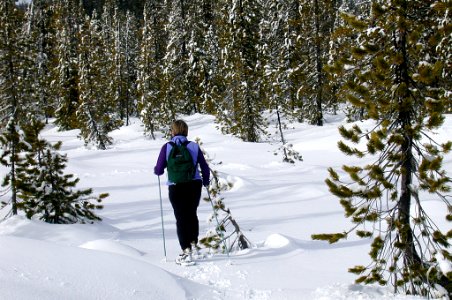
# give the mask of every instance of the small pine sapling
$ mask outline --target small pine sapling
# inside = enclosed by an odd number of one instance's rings
[[[17,163],[15,184],[16,186],[18,202],[17,208],[24,211],[27,218],[37,218],[49,223],[82,223],[98,221],[102,219],[92,211],[104,207],[100,204],[109,194],[104,193],[96,197],[91,195],[93,189],[74,190],[80,179],[73,179],[74,174],[64,174],[64,169],[67,162],[67,156],[57,152],[61,149],[62,142],[58,142],[53,145],[44,140],[39,138],[39,134],[44,127],[44,122],[33,120],[28,124],[23,127],[23,137],[24,143],[30,148],[26,151],[22,151],[21,155],[24,159]]]
[[[284,126],[285,128],[285,124],[282,123],[280,115],[280,112],[279,107],[276,111],[277,117],[277,125],[282,145],[274,152],[274,155],[278,155],[278,151],[282,151],[283,153],[283,162],[292,163],[290,164],[295,164],[296,161],[303,161],[302,155],[297,151],[293,149],[293,144],[287,143],[284,136],[283,131]]]
[[[213,210],[213,214],[208,218],[208,223],[217,222],[216,227],[213,229],[207,231],[204,237],[200,239],[200,243],[212,251],[218,251],[221,247],[223,251],[228,253],[232,250],[240,250],[249,248],[251,243],[242,232],[237,222],[233,217],[229,208],[226,207],[224,203],[224,198],[220,195],[224,191],[230,190],[234,186],[232,182],[220,177],[217,171],[211,169],[211,173],[214,178],[208,188],[210,198],[205,196],[204,200],[211,203]],[[201,148],[207,160],[212,166],[212,161],[204,149]],[[201,147],[202,143],[198,137],[196,141]]]
[[[29,179],[24,181],[29,185],[28,193],[25,189],[19,196],[23,199],[24,209],[28,218],[30,218],[36,215],[42,220],[49,223],[82,223],[89,222],[98,221],[102,220],[92,210],[104,208],[101,204],[102,200],[109,196],[106,192],[96,197],[92,195],[92,189],[73,190],[80,180],[72,174],[64,174],[64,170],[67,162],[67,156],[58,153],[62,144],[61,142],[52,145],[46,141],[38,138],[40,132],[43,128],[44,124],[40,122],[34,122],[35,124],[27,128],[28,138],[33,145],[37,145],[34,150],[26,155],[29,165],[34,165],[37,170]]]

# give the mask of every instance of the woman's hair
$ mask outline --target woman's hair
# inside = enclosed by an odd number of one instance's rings
[[[188,134],[188,126],[185,121],[181,120],[177,120],[172,123],[171,130],[173,136],[180,135],[185,136],[185,138]]]

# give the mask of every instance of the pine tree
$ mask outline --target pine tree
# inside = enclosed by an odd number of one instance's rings
[[[224,178],[220,177],[218,172],[214,170],[211,170],[213,179],[208,188],[208,197],[204,198],[205,201],[210,202],[213,210],[211,217],[209,219],[209,223],[216,223],[214,229],[206,232],[205,236],[200,239],[200,243],[210,250],[216,251],[222,248],[223,251],[228,253],[234,249],[238,249],[242,250],[250,247],[251,243],[242,232],[238,223],[233,217],[229,208],[226,207],[221,193],[230,189],[233,187],[233,183]],[[196,140],[211,166],[213,163],[209,156],[202,147],[202,143],[200,139]]]
[[[132,116],[137,116],[137,107],[136,100],[138,95],[136,86],[137,72],[137,65],[139,50],[139,40],[138,36],[139,30],[139,25],[138,21],[130,11],[127,11],[126,16],[125,45],[124,44],[125,52],[125,76],[124,74],[127,89],[126,91],[125,102],[123,110],[125,110],[126,120],[127,126],[130,122],[129,117]]]
[[[137,106],[140,118],[144,126],[145,133],[155,139],[155,132],[159,130],[163,130],[171,121],[164,110],[164,97],[167,84],[163,78],[163,59],[165,54],[166,40],[164,33],[165,19],[164,15],[165,11],[164,1],[147,1],[145,4],[143,26],[141,32],[141,40],[138,60],[137,65],[137,89],[139,100]]]
[[[208,25],[204,24],[204,1],[192,1],[187,13],[186,23],[188,40],[186,49],[187,48],[188,66],[185,78],[188,90],[185,91],[185,96],[191,103],[191,111],[195,113],[202,111],[202,89],[207,85],[203,85],[206,75],[206,61],[205,61],[207,54],[205,51],[205,40],[207,33],[206,28]]]
[[[284,48],[285,56],[284,60],[287,65],[288,87],[290,106],[292,109],[294,116],[298,117],[298,121],[303,121],[303,114],[299,112],[303,106],[301,97],[299,92],[299,88],[305,79],[303,72],[303,66],[301,63],[303,60],[303,55],[304,47],[303,49],[304,40],[302,37],[303,30],[302,26],[303,22],[303,17],[300,13],[300,0],[288,0],[287,7],[287,22],[285,23],[284,36]]]
[[[29,147],[24,141],[23,136],[18,126],[14,117],[12,117],[1,132],[0,139],[0,144],[2,152],[0,158],[0,162],[4,167],[8,168],[8,172],[4,177],[1,185],[4,189],[1,193],[1,197],[6,196],[10,198],[1,202],[0,208],[11,205],[11,209],[10,213],[15,216],[22,207],[18,197],[19,191],[18,177],[19,177],[18,171],[19,165],[23,163],[24,159],[21,153]]]
[[[188,2],[183,0],[179,1],[172,0],[170,4],[168,23],[166,27],[166,32],[168,36],[168,41],[164,63],[164,77],[167,89],[165,92],[164,100],[162,109],[168,114],[170,120],[174,120],[177,113],[189,113],[191,109],[191,99],[187,98],[188,84],[186,78],[188,67],[188,55],[187,46],[189,37],[187,31],[187,18]]]
[[[340,68],[334,68],[335,65],[341,65],[339,64],[335,64],[336,61],[346,61],[351,54],[351,50],[355,42],[355,37],[350,33],[350,29],[343,25],[346,23],[344,18],[338,17],[336,19],[329,49],[329,54],[328,63],[325,67],[328,76],[333,95],[332,99],[334,105],[340,104],[338,102],[344,103],[341,96],[342,95],[339,87],[345,84],[349,79],[353,77],[353,69],[338,67]],[[353,1],[348,0],[343,2],[338,11],[339,15],[351,14],[356,16],[360,19],[369,17],[370,9],[370,2],[362,2],[358,4]],[[364,109],[356,106],[347,105],[344,107],[348,121],[353,121],[362,120],[366,118]]]
[[[356,282],[388,284],[393,285],[396,292],[428,296],[440,296],[443,290],[445,296],[452,292],[452,274],[441,268],[441,264],[451,264],[450,243],[451,231],[445,233],[437,226],[424,207],[424,201],[436,198],[445,203],[445,214],[450,222],[452,206],[446,196],[451,190],[450,179],[442,167],[443,155],[451,150],[452,142],[439,144],[432,137],[434,130],[440,127],[450,101],[450,79],[445,77],[451,60],[439,46],[450,33],[450,28],[445,30],[443,20],[448,13],[442,1],[406,1],[380,0],[374,2],[370,17],[361,20],[357,17],[349,14],[345,15],[348,26],[343,32],[353,34],[356,42],[349,56],[339,60],[334,69],[353,68],[353,76],[341,88],[341,92],[351,105],[364,109],[369,119],[375,120],[376,124],[372,129],[364,130],[357,125],[348,128],[341,126],[340,132],[344,139],[357,145],[352,146],[340,141],[339,148],[346,154],[361,157],[367,155],[375,157],[375,161],[364,166],[344,166],[343,170],[349,177],[348,181],[340,179],[340,173],[330,168],[330,178],[326,180],[331,192],[340,198],[346,214],[356,225],[344,233],[313,235],[314,239],[324,239],[334,243],[356,230],[357,235],[363,238],[373,237],[370,254],[372,261],[371,265],[353,267],[350,271],[360,275]],[[446,51],[450,51],[450,44]]]
[[[54,53],[55,43],[54,45],[55,31],[52,24],[53,18],[53,8],[49,1],[42,0],[38,0],[32,2],[29,6],[25,16],[26,20],[24,31],[24,38],[27,42],[28,52],[32,54],[30,60],[34,62],[27,71],[32,84],[31,84],[34,96],[34,104],[31,108],[35,110],[34,115],[44,117],[48,123],[48,118],[53,116],[54,108],[54,98],[49,87],[52,80],[52,70],[55,64]]]
[[[280,149],[283,153],[283,161],[293,163],[297,160],[302,160],[301,156],[293,149],[292,145],[286,142],[284,134],[285,125],[281,117],[291,117],[293,113],[293,103],[291,99],[290,80],[291,67],[289,58],[291,51],[290,43],[287,39],[287,23],[289,22],[288,5],[290,4],[284,1],[272,0],[264,2],[264,16],[261,23],[261,36],[262,44],[259,53],[263,62],[262,87],[262,91],[261,95],[267,99],[266,107],[272,112],[276,114],[276,121],[277,133],[280,137],[281,145]]]
[[[212,17],[216,19],[211,22],[206,21],[204,25],[209,27],[206,30],[203,50],[205,54],[202,58],[201,62],[203,74],[202,79],[202,83],[201,98],[203,111],[210,114],[216,114],[217,110],[217,104],[222,100],[221,98],[222,92],[224,88],[220,61],[220,47],[217,33],[218,31],[218,17]]]
[[[92,18],[86,17],[81,30],[81,41],[79,53],[79,79],[80,103],[77,111],[77,115],[81,128],[81,135],[86,143],[94,143],[100,149],[104,150],[113,142],[108,133],[118,128],[122,123],[115,108],[113,87],[111,83],[113,71],[113,65],[109,64],[111,57],[105,54],[106,45],[101,28],[100,23],[95,13]]]
[[[222,15],[222,18],[227,19],[221,22],[225,25],[221,38],[221,43],[223,55],[222,65],[225,84],[224,99],[219,109],[217,120],[221,125],[223,131],[232,133],[238,136],[245,141],[256,142],[260,140],[260,135],[265,132],[266,127],[265,121],[262,116],[262,111],[264,107],[263,101],[260,97],[260,88],[261,77],[259,76],[261,65],[258,59],[259,35],[259,25],[261,8],[258,1],[250,0],[231,0],[230,4]]]
[[[221,76],[220,63],[220,48],[218,35],[219,27],[219,7],[224,3],[211,0],[200,0],[200,4],[194,6],[200,8],[196,15],[198,20],[198,25],[199,43],[197,43],[197,50],[198,54],[196,60],[196,64],[199,76],[199,99],[202,112],[212,114],[216,113],[216,104],[221,101],[221,94],[223,77]]]
[[[18,175],[17,179],[18,183],[18,196],[21,200],[21,207],[25,212],[28,218],[38,217],[39,219],[49,223],[82,223],[102,220],[93,211],[93,210],[102,208],[101,201],[109,195],[107,194],[102,194],[97,197],[91,196],[93,189],[74,190],[79,180],[78,178],[74,179],[72,174],[64,174],[64,170],[67,162],[67,156],[58,153],[61,147],[62,143],[58,142],[53,145],[42,139],[39,136],[44,126],[42,122],[32,119],[30,123],[24,126],[24,142],[32,147],[25,154],[25,159],[18,166],[17,171]],[[94,205],[93,201],[98,203]]]
[[[303,119],[307,119],[311,123],[319,126],[323,126],[323,116],[325,108],[333,95],[327,79],[324,67],[328,58],[328,50],[332,30],[337,9],[337,0],[302,0],[299,7],[302,20],[301,28],[302,32],[299,37],[303,41],[302,48],[301,64],[300,69],[303,74],[303,80],[298,90],[298,95],[302,103],[302,107],[301,111]]]
[[[31,59],[32,55],[30,49],[27,45],[23,35],[23,30],[24,18],[23,14],[15,5],[14,1],[0,1],[0,123],[2,127],[0,139],[2,150],[0,161],[2,165],[8,168],[8,172],[3,181],[2,186],[7,188],[1,193],[12,197],[2,205],[11,204],[11,211],[14,216],[18,212],[17,185],[17,166],[23,158],[19,154],[27,145],[23,143],[20,130],[20,124],[27,121],[26,111],[30,106],[30,100],[33,99],[32,82],[28,72],[32,64]]]
[[[107,51],[111,52],[114,76],[113,84],[115,102],[120,116],[120,119],[124,121],[127,126],[130,122],[130,118],[135,112],[134,100],[136,96],[136,90],[134,85],[136,80],[136,64],[138,42],[136,37],[137,31],[137,22],[131,13],[128,11],[124,14],[116,8],[113,15],[113,24],[105,24],[105,31],[111,32],[111,36],[106,37],[111,41],[106,43],[107,47]],[[105,10],[103,20],[108,19],[108,10]],[[109,48],[108,45],[114,45],[114,47]]]
[[[218,50],[218,42],[215,33],[216,29],[214,8],[217,4],[211,0],[196,0],[187,3],[184,15],[184,30],[186,37],[186,62],[184,60],[184,65],[186,64],[186,71],[184,78],[186,85],[184,92],[184,98],[188,100],[184,102],[185,109],[181,112],[190,113],[204,112],[206,108],[211,109],[213,105],[212,100],[216,97],[215,92],[215,82],[218,65],[217,56],[219,55]]]
[[[76,113],[78,109],[80,92],[79,89],[78,48],[80,41],[79,29],[83,20],[82,15],[82,8],[78,0],[61,0],[55,6],[54,10],[56,34],[55,40],[56,48],[53,49],[56,61],[56,63],[52,71],[53,75],[53,79],[51,83],[51,88],[56,98],[55,111],[55,122],[61,130],[68,130],[81,128]]]

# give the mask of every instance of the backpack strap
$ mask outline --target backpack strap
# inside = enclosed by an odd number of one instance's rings
[[[196,166],[197,165],[198,155],[199,149],[200,149],[198,144],[196,143],[191,143],[192,142],[188,141],[187,146],[186,146],[190,153],[191,153],[194,165]]]

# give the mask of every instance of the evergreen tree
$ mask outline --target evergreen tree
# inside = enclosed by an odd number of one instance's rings
[[[206,29],[209,25],[204,24],[204,1],[192,1],[188,11],[186,24],[188,37],[187,48],[188,66],[185,78],[188,90],[185,91],[186,97],[191,103],[191,111],[196,113],[201,111],[202,98],[202,89],[207,86],[205,84],[206,69],[206,63],[205,40],[207,33]]]
[[[222,1],[218,3],[215,3],[213,16],[214,20],[208,31],[206,40],[207,60],[211,59],[210,64],[211,67],[209,81],[203,81],[206,85],[207,89],[203,89],[203,105],[206,111],[212,114],[216,117],[216,122],[219,123],[218,127],[222,126],[224,132],[228,132],[230,127],[227,116],[229,115],[229,105],[231,97],[228,81],[225,80],[228,70],[228,62],[227,47],[232,39],[231,35],[229,13],[230,1]],[[208,95],[209,90],[211,91]]]
[[[299,87],[298,92],[302,105],[301,114],[303,115],[303,119],[307,119],[311,123],[322,127],[324,110],[333,95],[326,76],[324,66],[328,58],[328,50],[332,30],[337,9],[337,0],[302,0],[299,7],[302,20],[300,37],[303,42],[302,49],[301,64],[300,69],[303,74],[304,79]]]
[[[213,180],[208,188],[208,197],[204,198],[205,201],[210,202],[213,210],[211,217],[209,219],[209,223],[215,223],[215,230],[208,230],[203,238],[200,239],[200,243],[210,250],[216,251],[221,248],[224,251],[228,253],[234,249],[238,249],[242,250],[250,247],[251,243],[242,232],[237,222],[233,217],[229,208],[225,207],[224,199],[221,195],[222,192],[230,189],[234,186],[230,181],[220,177],[218,172],[214,170],[211,170]],[[210,165],[213,164],[209,156],[202,147],[202,143],[200,139],[195,140],[200,146]]]
[[[442,168],[443,155],[451,150],[452,142],[439,144],[431,137],[434,130],[441,126],[450,98],[450,80],[446,77],[450,59],[439,45],[451,32],[444,29],[443,19],[448,13],[442,1],[408,1],[378,0],[373,3],[371,17],[360,20],[357,16],[346,14],[347,28],[343,32],[352,34],[356,41],[350,55],[338,60],[334,69],[353,68],[353,76],[340,88],[349,103],[365,110],[369,119],[375,120],[377,126],[365,131],[356,124],[350,128],[340,127],[342,137],[358,146],[351,146],[341,141],[338,146],[345,154],[361,157],[368,155],[375,157],[375,161],[365,166],[343,166],[344,170],[351,179],[344,181],[335,170],[330,169],[330,178],[326,180],[331,192],[340,198],[346,214],[356,225],[345,233],[313,235],[314,239],[324,239],[334,243],[356,229],[357,235],[363,238],[373,237],[370,254],[372,262],[369,266],[355,266],[350,271],[360,275],[356,282],[388,284],[393,285],[396,292],[428,296],[440,296],[443,289],[449,296],[452,291],[452,274],[440,268],[440,264],[451,263],[450,245],[451,231],[444,233],[434,223],[424,206],[424,201],[437,197],[444,202],[448,222],[451,218],[452,207],[446,196],[451,191],[450,184],[451,180]],[[360,142],[364,139],[366,149]]]
[[[168,114],[168,120],[174,120],[177,113],[190,113],[193,107],[188,91],[190,90],[187,80],[187,74],[189,67],[187,44],[189,40],[187,18],[189,2],[185,0],[178,1],[174,0],[169,2],[170,7],[168,21],[166,29],[168,40],[164,62],[164,79],[166,82],[166,87],[162,109]]]
[[[222,105],[219,109],[217,117],[217,121],[221,124],[223,131],[230,132],[246,141],[253,142],[259,141],[261,133],[265,132],[266,125],[261,113],[263,109],[263,101],[260,97],[260,85],[261,77],[259,76],[261,65],[258,59],[259,35],[259,25],[261,8],[258,1],[250,0],[231,0],[230,4],[227,8],[227,14],[223,14],[221,18],[228,18],[222,24],[226,24],[221,39],[223,58],[222,64],[225,84],[224,99]]]
[[[106,45],[104,41],[99,21],[95,15],[91,18],[87,16],[81,30],[81,41],[79,53],[79,79],[80,102],[77,112],[77,116],[81,126],[81,135],[86,143],[95,143],[98,148],[104,150],[112,143],[112,139],[107,134],[113,130],[118,128],[122,123],[115,108],[113,87],[111,83],[113,71],[113,65],[109,64],[111,57],[105,54]]]
[[[293,103],[291,99],[290,80],[290,43],[286,40],[287,34],[287,26],[289,15],[288,3],[284,1],[272,0],[264,1],[264,16],[261,23],[261,36],[262,44],[259,53],[263,62],[262,87],[262,91],[261,95],[267,99],[266,107],[272,112],[276,113],[276,118],[277,134],[279,135],[282,144],[280,148],[283,152],[283,161],[293,163],[297,160],[302,160],[300,155],[292,148],[292,145],[286,142],[283,131],[286,127],[282,120],[282,116],[291,117],[293,110]]]
[[[107,42],[107,50],[112,51],[112,55],[114,68],[114,80],[115,100],[120,117],[124,121],[127,126],[130,122],[129,117],[135,113],[134,101],[136,94],[135,82],[136,82],[136,65],[138,43],[137,38],[137,22],[132,14],[128,10],[125,14],[116,9],[113,15],[113,27],[109,27],[113,32],[111,43]],[[108,45],[114,45],[113,49],[108,49]],[[106,28],[108,31],[108,24]]]
[[[171,122],[164,110],[164,101],[165,90],[167,89],[163,74],[163,59],[165,54],[166,40],[164,33],[165,17],[164,1],[147,1],[145,4],[143,26],[141,32],[141,40],[138,60],[137,65],[137,89],[139,100],[137,106],[140,118],[144,126],[145,134],[150,135],[154,140],[156,131],[164,128]]]
[[[38,217],[39,219],[49,223],[82,223],[102,220],[92,211],[95,209],[101,209],[103,205],[91,203],[93,201],[100,203],[109,194],[102,194],[97,197],[91,196],[93,189],[74,190],[79,180],[78,178],[74,179],[72,174],[64,174],[65,165],[67,161],[67,157],[58,153],[62,145],[61,141],[52,145],[38,136],[44,127],[44,123],[32,119],[32,121],[24,127],[24,141],[32,147],[25,153],[25,159],[19,164],[17,169],[18,175],[18,196],[21,200],[21,207],[25,212],[28,218]]]
[[[82,21],[82,9],[79,4],[79,0],[61,0],[56,4],[54,9],[56,34],[55,40],[56,48],[53,49],[56,61],[55,66],[52,71],[53,75],[53,79],[51,83],[52,92],[56,98],[55,111],[55,123],[63,130],[69,130],[79,128],[80,126],[76,113],[79,105],[79,97],[80,93],[79,88],[78,51],[78,47],[80,40],[79,31]]]
[[[203,3],[204,35],[203,46],[201,47],[202,55],[198,62],[200,66],[202,80],[200,84],[201,88],[201,99],[203,111],[210,114],[216,114],[217,110],[217,103],[221,101],[222,90],[224,89],[221,68],[220,57],[221,55],[218,34],[219,28],[219,19],[218,12],[214,9],[220,5],[208,0],[204,0]]]
[[[53,26],[53,16],[52,7],[49,1],[41,0],[35,0],[29,6],[26,15],[26,21],[24,31],[24,38],[27,42],[28,52],[32,54],[30,58],[34,63],[27,71],[29,77],[32,82],[31,85],[34,97],[33,101],[34,103],[31,108],[35,110],[35,115],[44,117],[47,123],[49,117],[53,116],[54,106],[52,92],[49,87],[52,80],[52,71],[55,62],[53,53],[55,47],[54,40],[55,34]]]
[[[285,26],[284,31],[284,62],[287,66],[288,86],[288,93],[289,104],[292,109],[294,116],[298,117],[299,121],[303,121],[303,115],[300,111],[303,106],[299,88],[303,83],[304,79],[302,60],[303,62],[304,40],[302,37],[303,30],[302,26],[303,22],[303,17],[300,13],[300,0],[287,0],[287,22],[282,26]]]
[[[218,69],[218,57],[219,53],[218,42],[216,35],[216,31],[215,14],[214,9],[218,4],[211,0],[197,0],[191,1],[187,8],[187,12],[185,20],[185,25],[187,37],[187,44],[186,48],[187,54],[187,71],[185,75],[185,80],[187,84],[187,89],[185,92],[185,97],[189,102],[186,112],[205,112],[206,108],[212,110],[214,100],[217,96],[215,92]]]
[[[126,16],[126,27],[124,40],[125,63],[125,76],[124,74],[127,90],[126,89],[125,101],[123,111],[125,110],[125,114],[127,119],[126,125],[130,123],[129,116],[137,116],[137,102],[136,104],[137,92],[136,84],[137,76],[137,65],[139,49],[139,41],[138,37],[139,29],[138,22],[134,16],[130,11],[127,11]]]
[[[0,162],[4,167],[8,168],[8,172],[4,177],[2,183],[3,190],[0,196],[4,196],[11,197],[7,200],[1,202],[1,209],[11,204],[11,214],[16,215],[21,208],[22,210],[22,202],[21,204],[18,197],[19,191],[19,173],[18,169],[20,164],[24,163],[24,159],[21,153],[29,147],[24,141],[23,136],[18,126],[14,117],[11,117],[9,123],[6,124],[0,136],[0,144],[2,152],[0,158]]]
[[[30,76],[26,71],[30,69],[31,61],[30,49],[26,47],[25,39],[23,37],[23,26],[24,18],[23,14],[15,5],[14,1],[0,1],[0,123],[2,127],[0,139],[2,150],[0,161],[2,165],[8,168],[8,173],[4,178],[2,186],[7,188],[2,194],[7,195],[11,195],[11,199],[2,205],[11,203],[11,212],[15,215],[18,211],[17,186],[17,165],[23,159],[19,154],[26,146],[23,142],[20,131],[20,124],[26,121],[25,113],[30,105],[29,100],[33,98]]]
[[[350,29],[344,26],[345,22],[344,18],[338,17],[335,22],[334,31],[332,35],[329,51],[329,60],[328,64],[325,68],[328,76],[334,77],[332,78],[328,77],[333,94],[332,97],[333,105],[339,104],[339,102],[344,103],[342,99],[339,87],[345,84],[349,79],[353,77],[353,69],[343,68],[334,68],[334,62],[341,60],[351,55],[351,50],[355,44],[355,37],[351,34]],[[355,15],[359,19],[365,18],[369,17],[370,9],[370,2],[364,1],[359,3],[349,0],[343,2],[339,9],[338,13]],[[348,120],[348,121],[352,121],[362,120],[366,117],[364,108],[350,105],[346,105],[345,110]]]

